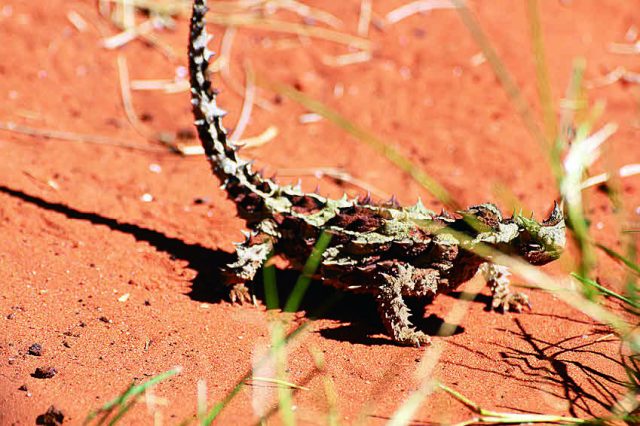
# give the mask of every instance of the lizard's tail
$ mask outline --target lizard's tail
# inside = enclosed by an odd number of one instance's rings
[[[216,94],[207,75],[209,61],[213,54],[206,46],[210,38],[206,31],[204,18],[207,11],[206,0],[195,0],[190,25],[189,56],[189,62],[192,108],[199,137],[214,172],[222,181],[230,197],[236,201],[237,205],[249,213],[258,213],[264,209],[264,200],[270,197],[279,187],[272,181],[264,178],[251,170],[251,163],[237,156],[237,147],[227,139],[226,131],[223,126],[222,119],[226,112],[218,107],[216,101]]]
[[[237,163],[235,148],[227,141],[226,132],[221,121],[226,112],[218,107],[216,103],[216,92],[212,87],[211,82],[207,76],[207,70],[209,66],[209,59],[215,54],[207,49],[207,44],[210,38],[206,31],[204,18],[207,11],[206,0],[194,0],[193,11],[190,27],[189,54],[189,64],[192,108],[198,133],[206,154],[209,158],[222,155]]]

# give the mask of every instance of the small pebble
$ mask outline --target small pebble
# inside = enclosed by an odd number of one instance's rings
[[[34,378],[45,379],[49,379],[54,377],[58,372],[56,368],[54,367],[49,366],[47,367],[38,367],[32,375]]]
[[[63,412],[55,407],[56,406],[51,405],[44,414],[39,415],[36,419],[36,424],[39,425],[52,426],[61,425],[64,421],[65,416]]]
[[[100,318],[99,316],[99,320],[102,322],[111,324],[113,321],[109,319],[105,316],[101,316]]]
[[[153,163],[149,165],[149,170],[153,173],[159,174],[162,170],[162,168],[159,164]]]
[[[28,352],[29,355],[37,356],[41,356],[43,352],[42,346],[38,343],[34,343],[29,347]]]
[[[144,193],[140,198],[141,201],[144,202],[150,202],[154,199],[152,195],[148,193]]]
[[[197,205],[206,204],[209,202],[209,198],[207,197],[196,197],[195,199],[194,197],[193,203]]]

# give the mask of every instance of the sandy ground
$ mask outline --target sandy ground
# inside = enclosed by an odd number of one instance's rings
[[[172,59],[155,46],[136,40],[116,51],[102,48],[102,38],[118,32],[91,2],[52,0],[47,2],[1,1],[0,7],[0,120],[32,128],[99,136],[143,148],[135,149],[65,141],[0,130],[0,424],[31,424],[52,405],[63,411],[67,422],[74,424],[128,387],[178,365],[183,372],[162,383],[125,418],[124,424],[161,422],[172,425],[195,415],[197,381],[205,380],[209,405],[223,399],[270,343],[269,316],[264,307],[236,306],[226,302],[216,270],[226,261],[243,226],[202,157],[179,157],[133,128],[122,107],[117,58],[125,57],[132,80],[174,78],[186,64],[187,18],[178,18],[174,30],[153,33],[177,55]],[[351,50],[337,43],[263,30],[239,28],[234,39],[230,68],[233,81],[242,87],[247,63],[262,78],[294,86],[392,144],[436,178],[465,205],[491,201],[509,210],[513,198],[542,217],[558,194],[544,152],[527,132],[487,63],[477,60],[480,51],[454,10],[438,10],[369,31],[374,53],[368,62],[336,67],[329,60]],[[295,415],[300,424],[326,424],[330,411],[324,385],[333,382],[340,423],[384,424],[420,383],[418,372],[425,371],[490,409],[587,416],[602,415],[624,390],[618,343],[609,330],[541,291],[527,290],[533,302],[532,312],[502,315],[486,311],[487,294],[470,303],[443,296],[417,315],[419,327],[434,334],[454,304],[464,304],[468,312],[453,335],[434,338],[435,346],[418,349],[395,346],[384,334],[370,297],[345,296],[319,316],[289,347],[288,380],[308,388],[294,392]],[[419,195],[434,210],[441,207],[426,191],[379,154],[325,120],[304,124],[297,118],[307,111],[269,90],[258,89],[259,98],[270,103],[270,111],[256,106],[244,136],[256,136],[273,124],[279,137],[265,145],[245,152],[260,164],[294,182],[300,175],[310,191],[319,183],[324,194],[361,193],[361,188],[300,174],[300,169],[339,167],[385,194],[396,194],[402,203],[413,203]],[[624,42],[628,28],[640,25],[638,11],[632,1],[544,1],[542,7],[543,28],[555,105],[565,92],[576,56],[587,59],[586,79],[592,81],[621,65],[638,72],[640,56],[611,54],[609,44]],[[536,83],[524,2],[472,2],[473,9],[527,99],[536,104]],[[607,146],[607,157],[593,172],[640,161],[640,86],[618,83],[588,91],[589,101],[604,100],[607,107],[599,123],[616,122],[620,128]],[[133,107],[146,135],[179,134],[194,143],[188,92],[133,91]],[[619,249],[618,217],[630,228],[638,229],[639,181],[631,177],[621,183],[624,208],[615,215],[606,196],[595,188],[586,192],[595,238]],[[274,407],[278,392],[266,383],[254,383],[244,388],[221,414],[220,424],[251,424]],[[440,391],[425,397],[414,417],[415,424],[460,421],[472,415],[464,406]],[[311,1],[341,19],[344,32],[356,33],[360,1]],[[336,297],[334,291],[314,284],[294,322],[297,326]],[[243,99],[218,78],[228,128],[235,127]],[[601,256],[597,276],[602,284],[621,290],[623,267]],[[573,247],[561,260],[544,269],[552,274],[571,271]],[[296,272],[280,271],[277,277],[283,296],[296,280]],[[374,16],[381,17],[402,3],[398,1],[374,1]],[[58,374],[48,379],[33,377],[37,367],[54,367]],[[88,25],[82,32],[67,18],[70,11],[79,14]],[[324,356],[326,368],[318,372],[312,353]],[[27,353],[34,342],[43,347],[40,357]],[[300,21],[289,12],[275,18]]]

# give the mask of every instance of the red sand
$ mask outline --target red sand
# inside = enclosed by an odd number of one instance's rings
[[[187,19],[179,18],[175,31],[158,34],[178,55],[173,63],[151,46],[135,40],[117,52],[102,49],[100,37],[117,32],[97,12],[93,2],[69,1],[28,2],[12,0],[0,6],[0,119],[36,128],[105,136],[154,149],[155,153],[0,132],[0,323],[0,424],[29,424],[54,404],[73,425],[135,381],[141,381],[180,364],[184,372],[154,388],[154,394],[165,402],[149,409],[142,401],[124,421],[152,423],[151,412],[171,425],[196,413],[196,381],[206,380],[210,405],[220,400],[247,371],[270,338],[266,309],[228,304],[216,291],[215,269],[240,237],[242,225],[202,158],[180,158],[136,133],[124,115],[119,89],[117,54],[126,56],[132,79],[173,78],[177,66],[186,64]],[[492,200],[506,209],[510,206],[496,185],[503,185],[540,217],[557,195],[544,152],[528,134],[488,65],[471,63],[479,50],[455,12],[447,10],[414,17],[370,34],[375,47],[372,61],[337,68],[323,63],[323,57],[348,52],[342,45],[270,32],[240,29],[235,39],[231,69],[234,80],[243,81],[242,64],[249,61],[259,76],[295,86],[395,145],[467,205]],[[311,325],[289,348],[289,380],[310,389],[295,392],[296,415],[300,424],[325,424],[328,412],[324,381],[330,377],[335,386],[339,422],[383,424],[418,385],[416,375],[422,355],[441,346],[443,353],[432,375],[490,409],[584,416],[601,415],[624,390],[618,344],[607,329],[541,291],[528,290],[534,306],[532,312],[500,315],[485,311],[485,300],[470,303],[459,334],[435,338],[436,347],[418,349],[394,346],[384,335],[371,299],[349,296]],[[245,135],[254,136],[273,124],[280,131],[276,141],[246,152],[271,170],[312,167],[338,167],[409,204],[419,196],[435,209],[440,208],[421,187],[379,155],[327,121],[301,125],[296,118],[306,111],[285,98],[269,112],[256,107]],[[640,57],[610,54],[608,44],[622,41],[630,25],[640,25],[634,1],[543,1],[543,29],[556,106],[564,93],[575,56],[588,59],[587,79],[594,79],[621,65],[637,71]],[[536,103],[536,82],[524,7],[504,2],[474,2],[473,10],[528,99]],[[640,160],[639,86],[616,84],[588,91],[590,99],[607,101],[602,122],[617,122],[621,128],[607,145],[607,158],[594,172]],[[133,92],[134,108],[151,134],[192,128],[188,93]],[[221,424],[256,422],[259,412],[277,401],[274,389],[257,382],[241,391],[221,416]],[[436,393],[426,397],[413,419],[417,422],[451,422],[471,417],[471,412],[447,395]],[[597,239],[618,248],[616,217],[603,193],[588,190],[589,208]],[[346,31],[355,32],[360,2],[315,1],[316,5],[342,18]],[[624,214],[630,228],[638,228],[638,179],[623,181]],[[601,256],[597,274],[603,284],[620,289],[625,270]],[[426,312],[424,325],[432,332],[456,301],[443,295]],[[227,127],[235,125],[243,99],[222,85],[221,105],[230,112]],[[306,312],[321,306],[331,291],[316,289],[295,321],[304,321]],[[545,270],[554,273],[570,270],[572,251]],[[31,377],[37,367],[55,366],[58,374],[48,380]],[[326,373],[315,373],[311,351],[321,351],[326,361]],[[74,10],[90,24],[80,33],[66,18]],[[374,12],[382,17],[401,1],[374,2]],[[330,181],[321,182],[323,191],[335,194],[343,190]],[[43,346],[41,357],[26,354],[33,342]],[[277,279],[290,285],[296,274],[283,271]],[[306,176],[304,187],[313,190],[317,179]],[[273,101],[274,92],[259,90],[259,96]],[[141,201],[142,194],[151,194],[153,202]],[[160,173],[150,171],[151,164],[160,165]]]

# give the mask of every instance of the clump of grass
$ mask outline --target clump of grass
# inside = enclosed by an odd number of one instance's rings
[[[157,384],[181,372],[182,367],[176,367],[151,378],[143,383],[137,384],[133,384],[117,397],[103,405],[103,406],[89,413],[83,423],[86,425],[90,424],[97,418],[95,425],[105,425],[103,424],[114,425],[123,419],[123,418],[138,401],[141,396]]]

